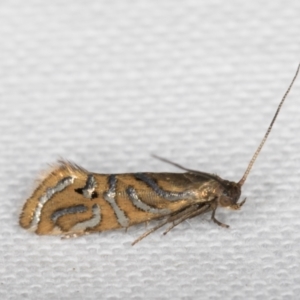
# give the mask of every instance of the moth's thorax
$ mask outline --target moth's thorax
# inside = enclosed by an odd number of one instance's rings
[[[235,209],[239,208],[238,201],[240,197],[241,193],[241,186],[237,183],[230,181],[225,180],[222,182],[223,188],[221,195],[219,199],[219,204],[220,206],[230,208]]]
[[[219,197],[218,196],[222,190],[222,185],[221,187],[220,183],[215,180],[208,180],[208,181],[204,183],[200,183],[200,184],[195,186],[194,189],[193,189],[196,196],[195,198],[199,200],[199,202],[203,203],[204,202],[209,202],[214,200]]]

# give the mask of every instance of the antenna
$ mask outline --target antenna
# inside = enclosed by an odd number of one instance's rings
[[[293,79],[290,85],[284,95],[281,101],[271,122],[265,135],[256,151],[253,156],[243,176],[238,183],[238,185],[242,186],[245,182],[249,173],[264,144],[268,137],[268,136],[272,129],[274,123],[286,98],[292,87],[296,79],[299,72],[300,66],[300,64],[299,64]]]

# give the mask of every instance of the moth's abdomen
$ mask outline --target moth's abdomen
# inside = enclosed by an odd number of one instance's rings
[[[189,188],[191,181],[182,174],[158,173],[112,174],[98,174],[90,173],[83,169],[68,163],[61,163],[52,170],[41,182],[25,204],[20,217],[20,226],[40,234],[80,234],[101,231],[118,228],[126,228],[132,225],[168,215],[189,205],[195,201],[195,193],[193,189]]]

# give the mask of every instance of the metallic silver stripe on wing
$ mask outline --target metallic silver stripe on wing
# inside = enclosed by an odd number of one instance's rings
[[[86,212],[88,208],[84,205],[76,205],[71,207],[60,209],[54,212],[51,216],[51,220],[55,223],[57,220],[59,218],[65,215],[69,214],[73,214]]]
[[[104,199],[108,202],[114,211],[115,214],[117,218],[118,223],[123,227],[128,227],[129,223],[129,220],[125,214],[123,210],[120,209],[116,202],[116,188],[117,180],[116,175],[109,175],[108,179],[108,183],[109,187],[108,191],[103,194]]]
[[[97,186],[97,183],[94,176],[91,174],[89,174],[86,181],[85,186],[82,188],[75,189],[76,192],[83,195],[85,198],[92,199],[97,197],[95,190]]]
[[[138,196],[136,190],[132,187],[128,187],[126,191],[128,195],[129,199],[130,199],[134,206],[143,211],[155,214],[159,214],[163,215],[168,214],[172,211],[168,210],[170,209],[162,208],[163,209],[152,207],[142,201]]]
[[[101,220],[101,210],[99,205],[98,204],[94,204],[92,207],[93,216],[91,219],[84,221],[78,223],[72,227],[70,231],[73,232],[78,232],[84,231],[89,228],[92,228],[100,224]]]
[[[133,175],[135,176],[135,178],[142,181],[152,188],[153,191],[159,196],[169,201],[176,201],[185,199],[190,198],[194,196],[194,192],[192,191],[175,192],[167,191],[163,190],[153,179],[142,173],[137,173]]]
[[[44,195],[41,196],[38,201],[38,204],[34,212],[33,218],[30,225],[30,228],[35,230],[40,221],[41,212],[44,205],[48,200],[50,200],[53,195],[62,191],[68,186],[72,184],[73,184],[75,177],[69,176],[59,180],[55,187],[47,188],[47,189]]]

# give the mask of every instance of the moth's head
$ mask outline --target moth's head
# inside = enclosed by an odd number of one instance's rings
[[[238,202],[239,199],[241,194],[241,187],[242,186],[237,183],[229,181],[224,180],[223,185],[224,183],[224,188],[221,196],[219,199],[219,205],[223,207],[234,209],[238,209],[244,204],[245,200],[239,203]]]

